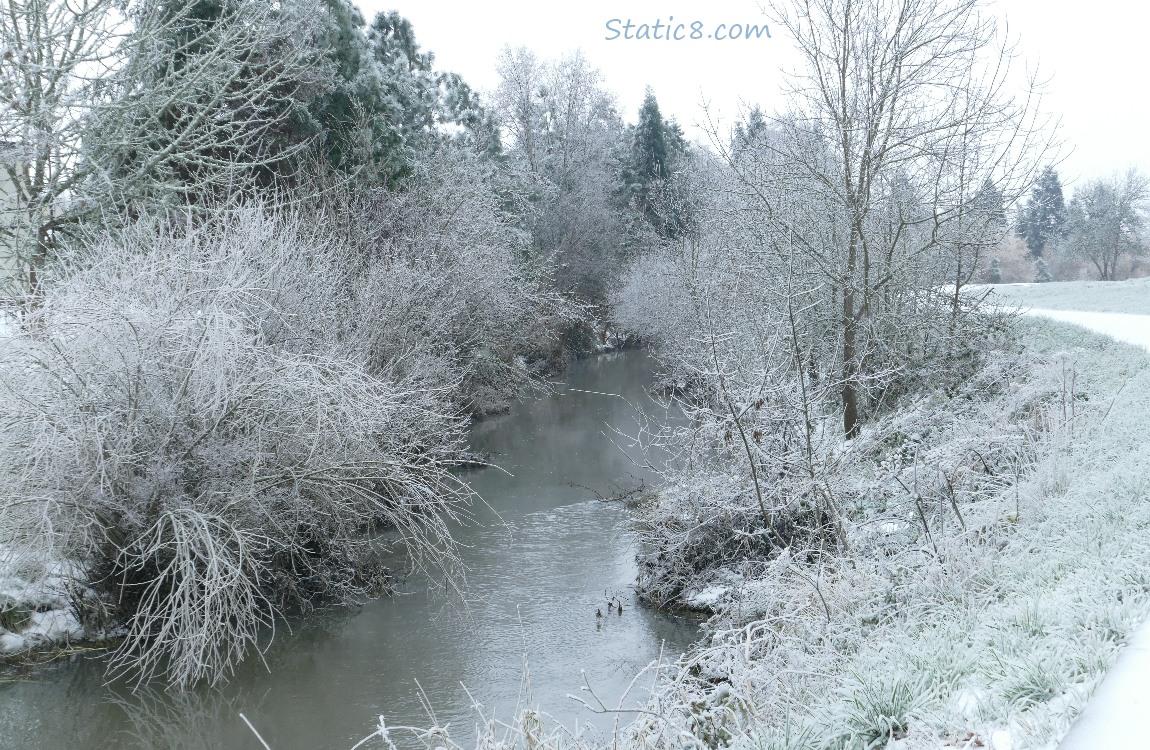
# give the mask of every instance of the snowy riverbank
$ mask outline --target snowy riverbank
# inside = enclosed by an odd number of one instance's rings
[[[8,658],[34,650],[64,646],[86,636],[84,629],[77,618],[68,591],[70,577],[64,564],[52,559],[17,558],[9,548],[0,546],[0,658]]]
[[[923,452],[916,474],[926,483],[962,468],[962,445],[988,456],[965,469],[989,486],[999,470],[987,448],[1012,444],[1011,425],[1030,419],[1033,463],[991,495],[961,504],[962,517],[937,526],[945,508],[932,517],[928,497],[922,524],[935,527],[929,539],[913,516],[898,520],[885,511],[855,519],[853,556],[825,565],[790,557],[767,565],[721,570],[686,587],[684,599],[716,609],[709,640],[700,646],[659,707],[690,706],[679,731],[741,745],[788,749],[837,747],[1050,749],[1063,737],[1150,608],[1150,413],[1150,357],[1143,351],[1046,317],[1023,318],[1016,322],[1023,350],[1006,390],[977,407],[936,395],[896,416],[892,434],[909,433]],[[1078,748],[1137,747],[1112,734]],[[869,475],[855,477],[860,486],[877,479],[885,459]],[[1141,333],[1140,319],[1123,317],[1127,332]],[[681,505],[702,488],[678,491]],[[865,434],[877,451],[884,443]]]
[[[854,478],[860,501],[870,503],[893,475],[945,487],[945,478],[987,485],[954,515],[950,507],[926,508],[922,526],[912,503],[877,511],[850,532],[857,556],[827,565],[796,555],[717,572],[713,579],[694,582],[683,593],[690,604],[718,611],[709,636],[654,697],[645,718],[608,739],[623,747],[750,747],[795,750],[836,747],[1041,749],[1054,749],[1114,664],[1139,652],[1124,648],[1150,609],[1150,415],[1150,355],[1050,318],[1026,317],[1017,321],[1020,348],[963,389],[925,397],[857,439],[854,450],[874,450],[873,473]],[[534,709],[517,718],[505,739],[538,745],[546,734]],[[1115,731],[1115,721],[1104,713],[1094,726],[1111,727],[1101,743],[1066,745],[1067,750],[1137,747]],[[1133,688],[1102,689],[1084,716],[1098,715],[1107,693],[1130,696]],[[456,741],[470,747],[468,727],[455,727]],[[1010,455],[1035,458],[1029,468],[1011,464]],[[496,736],[495,724],[480,733],[480,741]],[[577,747],[558,729],[552,738]],[[1143,674],[1138,668],[1111,672]]]
[[[1150,734],[1150,617],[1136,630],[1101,683],[1086,708],[1059,745],[1060,750],[1108,750],[1112,748],[1133,748],[1145,745]],[[1059,308],[1027,307],[1024,313],[1076,325],[1143,348],[1150,351],[1150,279],[1136,279],[1121,283],[1103,282],[1081,282],[1052,285],[1010,285],[1025,288],[995,289],[1002,296],[1033,300],[1037,303],[1052,303]],[[1065,309],[1076,305],[1081,309]]]

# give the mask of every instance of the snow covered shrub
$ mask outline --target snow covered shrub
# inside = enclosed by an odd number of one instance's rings
[[[1037,283],[1047,283],[1053,281],[1053,277],[1047,263],[1042,258],[1038,258],[1035,262],[1034,267],[1034,281]]]
[[[526,238],[502,211],[499,198],[483,165],[468,151],[445,147],[427,155],[400,191],[381,191],[356,205],[349,220],[352,273],[347,283],[353,292],[345,311],[355,326],[357,341],[372,372],[418,375],[436,380],[451,388],[453,397],[471,412],[499,410],[533,384],[541,372],[555,365],[562,332],[586,319],[586,312],[554,292],[542,268],[527,262]]]
[[[374,562],[379,530],[411,553],[415,564],[453,564],[447,521],[470,496],[449,470],[462,444],[464,423],[444,393],[415,376],[375,378],[340,345],[337,330],[328,331],[334,355],[321,350],[314,328],[329,313],[319,304],[315,320],[305,314],[334,273],[323,262],[323,249],[299,244],[307,233],[257,212],[240,213],[215,225],[186,230],[149,222],[92,246],[82,261],[66,266],[34,318],[0,350],[0,526],[15,549],[51,553],[80,567],[82,583],[101,593],[127,632],[112,661],[113,669],[144,677],[162,674],[173,685],[219,680],[255,647],[261,633],[286,608],[306,608],[316,601],[347,602],[386,585],[387,572]]]

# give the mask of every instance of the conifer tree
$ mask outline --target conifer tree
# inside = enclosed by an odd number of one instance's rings
[[[993,257],[990,261],[987,273],[987,282],[993,284],[997,284],[1002,282],[1002,273],[1001,264],[999,258]]]
[[[1031,255],[1036,258],[1041,258],[1044,254],[1047,244],[1062,237],[1065,233],[1066,211],[1062,188],[1057,172],[1050,165],[1043,169],[1037,181],[1030,198],[1022,211],[1017,228],[1018,236],[1024,238]]]
[[[672,120],[664,120],[653,91],[649,86],[638,114],[638,121],[633,129],[630,156],[624,169],[625,197],[662,236],[674,236],[682,229],[683,219],[665,205],[670,197],[670,183],[675,164],[686,150],[681,128]]]
[[[732,154],[736,157],[746,150],[754,145],[755,141],[762,137],[767,130],[767,122],[760,106],[756,105],[747,116],[745,125],[742,121],[736,124],[735,131],[732,142]]]

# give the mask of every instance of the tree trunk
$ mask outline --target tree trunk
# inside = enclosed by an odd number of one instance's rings
[[[853,293],[848,291],[844,294],[843,311],[843,351],[842,384],[843,422],[846,439],[856,438],[860,431],[857,385],[858,366],[857,331],[858,324],[854,314]]]

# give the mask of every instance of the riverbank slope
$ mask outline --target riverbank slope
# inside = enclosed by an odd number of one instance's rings
[[[851,515],[853,552],[833,558],[784,553],[768,565],[718,566],[684,585],[680,599],[714,608],[708,636],[657,702],[659,712],[681,739],[687,732],[705,745],[744,744],[775,748],[872,747],[925,748],[949,747],[1050,748],[1063,736],[1144,616],[1150,601],[1150,485],[1145,468],[1150,464],[1150,360],[1146,352],[1066,324],[1028,317],[1015,323],[1021,349],[1005,389],[973,410],[940,395],[903,410],[876,431],[909,437],[921,459],[898,481],[952,485],[959,475],[982,482],[981,493],[968,492],[951,508],[947,493],[906,492],[902,506],[874,504]],[[880,496],[884,465],[899,460],[887,438],[871,433],[872,462],[856,478],[862,498]],[[1029,463],[1016,459],[1013,477],[1003,478],[990,449],[1029,444]],[[655,735],[672,747],[673,735],[653,721],[643,723],[634,738]],[[672,514],[682,512],[695,488],[672,498]]]

